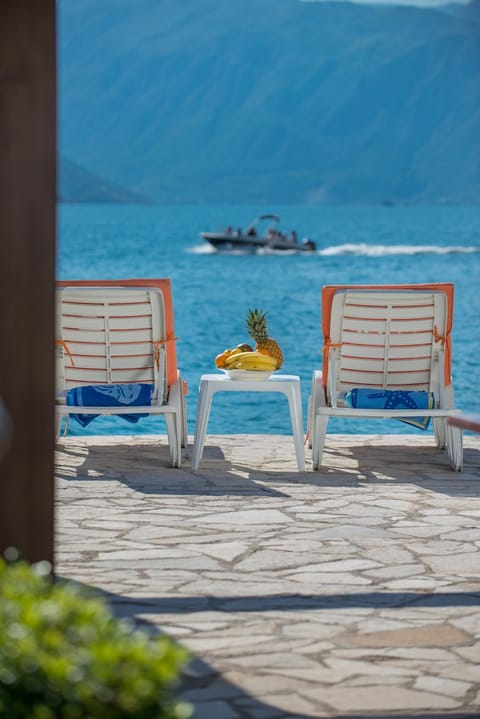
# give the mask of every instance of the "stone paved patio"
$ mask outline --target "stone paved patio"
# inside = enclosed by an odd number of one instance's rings
[[[434,448],[432,436],[329,436],[323,470],[314,474],[307,450],[307,472],[297,473],[290,436],[208,436],[204,459],[197,473],[190,470],[191,444],[184,452],[184,468],[169,469],[166,437],[114,437],[70,438],[59,442],[57,458],[57,574],[98,588],[110,599],[118,615],[131,616],[187,645],[195,657],[188,669],[184,697],[195,705],[197,719],[305,719],[313,717],[453,718],[480,717],[480,436],[465,437],[465,469],[461,475],[450,471],[446,455]]]

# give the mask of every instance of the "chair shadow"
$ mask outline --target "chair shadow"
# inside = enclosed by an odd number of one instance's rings
[[[309,450],[306,450],[307,471],[299,472],[294,469],[282,471],[252,469],[250,465],[239,462],[230,462],[223,456],[223,461],[216,461],[221,455],[219,447],[210,445],[206,447],[202,464],[196,474],[207,475],[213,471],[226,471],[234,473],[247,474],[249,479],[264,486],[270,482],[281,482],[283,491],[286,483],[297,485],[299,484],[320,487],[359,487],[367,485],[412,484],[430,491],[454,497],[479,497],[478,482],[480,478],[480,449],[472,448],[464,448],[464,469],[462,473],[454,472],[450,467],[447,452],[434,446],[409,446],[407,453],[405,444],[376,446],[374,442],[369,446],[337,447],[327,444],[324,454],[324,465],[317,471],[312,470]],[[345,458],[349,461],[353,468],[345,470]]]
[[[351,449],[345,447],[337,448],[327,444],[325,454],[326,464],[318,472],[327,482],[333,480],[332,485],[337,484],[337,477],[342,477],[342,470],[337,468],[335,464],[346,457],[356,463],[357,481],[359,485],[372,484],[414,484],[424,489],[451,496],[459,497],[478,496],[478,481],[480,477],[480,450],[475,448],[464,448],[464,467],[461,473],[453,471],[450,467],[447,452],[432,445],[416,446],[401,444],[384,446],[373,443],[367,446],[356,446]],[[347,477],[351,477],[351,473],[346,473]]]
[[[165,495],[232,496],[254,496],[289,497],[288,493],[266,485],[248,476],[249,468],[236,467],[229,463],[219,445],[205,447],[205,461],[218,464],[213,471],[194,473],[191,467],[192,444],[182,450],[182,467],[176,470],[171,467],[168,447],[164,444],[142,443],[137,437],[134,444],[118,444],[115,448],[115,459],[113,464],[111,452],[112,445],[90,443],[87,449],[70,445],[59,445],[57,449],[69,457],[69,466],[62,466],[61,460],[56,461],[55,476],[66,481],[92,481],[92,473],[96,481],[115,480],[134,490],[141,491],[146,494]]]
[[[162,631],[144,616],[150,614],[182,614],[217,611],[226,613],[238,611],[258,613],[264,611],[285,611],[313,609],[321,610],[349,608],[392,608],[408,606],[419,608],[451,606],[480,606],[480,593],[449,592],[430,594],[415,592],[371,592],[340,595],[310,596],[289,594],[265,596],[220,597],[154,597],[134,598],[109,592],[93,586],[67,579],[66,581],[94,597],[99,597],[106,601],[115,617],[130,620],[153,636],[168,636],[167,632]],[[222,678],[221,672],[200,657],[190,653],[191,659],[184,670],[177,696],[191,703],[194,708],[194,719],[225,719],[214,709],[219,699],[209,699],[209,692],[214,684],[228,698],[220,701],[224,705],[229,697],[234,697],[235,709],[240,706],[242,719],[316,719],[316,715],[286,711],[262,701],[237,685]],[[417,711],[412,708],[412,712],[391,713],[385,712],[352,713],[331,715],[333,719],[444,719],[478,719],[478,712],[459,712]],[[181,640],[173,638],[176,643],[181,644]],[[206,692],[202,698],[202,691]]]
[[[323,464],[317,472],[311,470],[309,449],[306,451],[307,469],[301,473],[295,469],[293,456],[290,468],[281,471],[269,469],[254,469],[247,463],[228,460],[220,446],[212,443],[212,437],[206,445],[199,470],[191,470],[192,444],[182,450],[182,468],[171,469],[169,450],[165,439],[161,442],[142,442],[140,437],[136,437],[134,442],[117,443],[113,462],[111,454],[112,445],[90,443],[87,448],[60,444],[58,449],[70,457],[68,468],[57,462],[55,475],[64,480],[91,481],[93,475],[96,480],[116,480],[135,490],[140,490],[147,494],[207,495],[211,496],[238,495],[289,497],[286,484],[322,487],[358,487],[368,485],[413,484],[436,493],[457,497],[478,496],[478,481],[480,477],[480,449],[464,448],[464,470],[461,474],[451,470],[446,452],[431,445],[423,446],[410,445],[407,452],[405,444],[375,446],[374,440],[369,446],[336,446],[327,439]],[[269,483],[281,483],[282,488],[268,487]],[[345,460],[352,468],[345,469]]]

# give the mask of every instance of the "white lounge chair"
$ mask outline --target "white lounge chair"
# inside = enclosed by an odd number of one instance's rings
[[[451,283],[436,284],[377,286],[327,286],[322,289],[322,325],[324,340],[323,371],[314,371],[308,411],[308,435],[312,453],[313,469],[317,470],[321,464],[329,417],[356,418],[432,418],[438,448],[447,448],[451,468],[460,472],[463,464],[463,437],[461,429],[447,422],[447,418],[455,414],[453,385],[451,378],[451,331],[453,319],[453,299],[454,289]],[[355,388],[365,388],[381,390],[425,391],[434,395],[433,407],[428,409],[372,409],[346,406],[345,394]]]
[[[181,448],[187,441],[185,386],[177,368],[170,280],[153,280],[63,281],[57,283],[56,320],[57,336],[57,388],[56,407],[58,436],[63,416],[71,414],[92,415],[125,415],[136,414],[163,415],[166,423],[172,466],[179,467],[181,463]],[[126,385],[144,383],[153,385],[152,403],[144,406],[74,406],[66,403],[67,390],[84,386]]]

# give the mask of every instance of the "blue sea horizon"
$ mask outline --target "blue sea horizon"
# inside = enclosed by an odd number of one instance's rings
[[[438,206],[434,207],[374,206],[309,206],[87,205],[58,206],[58,279],[102,279],[134,277],[169,277],[172,282],[179,365],[188,384],[188,431],[193,434],[200,374],[215,371],[214,357],[224,349],[249,340],[244,323],[248,307],[260,307],[268,313],[270,334],[281,344],[286,359],[282,372],[301,376],[305,425],[312,371],[321,367],[320,288],[325,284],[449,282],[455,283],[455,305],[453,337],[453,376],[458,408],[480,413],[480,353],[478,280],[480,273],[480,207]],[[255,217],[266,212],[279,214],[283,231],[296,230],[300,239],[308,236],[318,244],[314,255],[222,255],[214,252],[198,235],[203,230],[219,231],[227,225],[246,227]],[[208,428],[208,434],[290,434],[287,401],[277,395],[240,394],[215,396]],[[87,429],[70,421],[70,435],[166,433],[162,418],[145,418],[135,426],[112,417],[96,419]],[[332,433],[411,434],[420,431],[396,421],[331,420],[328,430]]]

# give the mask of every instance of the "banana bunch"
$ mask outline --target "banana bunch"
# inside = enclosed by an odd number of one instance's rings
[[[225,367],[228,369],[235,369],[259,371],[273,371],[277,369],[277,359],[257,351],[245,351],[239,350],[238,352],[234,352],[225,359]]]

